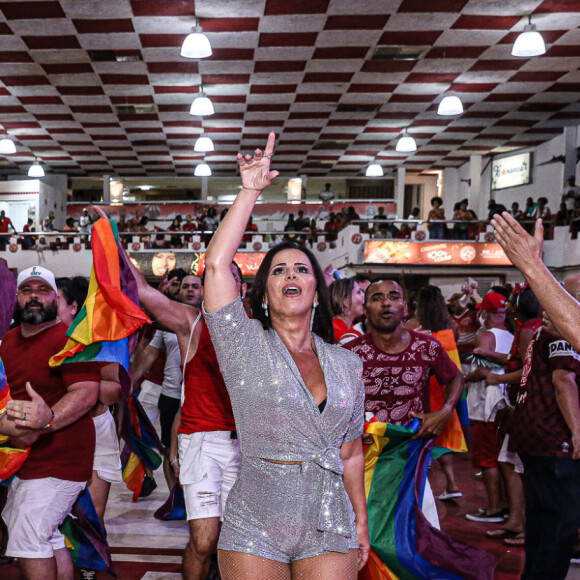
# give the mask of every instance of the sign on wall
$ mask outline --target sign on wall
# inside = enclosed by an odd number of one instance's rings
[[[492,174],[491,189],[495,190],[514,187],[529,184],[531,181],[531,163],[532,161],[530,152],[499,158],[494,158],[492,162]]]
[[[511,263],[498,243],[474,243],[454,242],[422,243],[399,241],[370,240],[365,243],[364,263],[403,264],[428,265],[453,265],[466,266],[470,265],[485,266],[509,266]]]

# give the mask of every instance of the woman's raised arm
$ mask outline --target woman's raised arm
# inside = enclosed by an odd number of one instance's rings
[[[275,138],[275,132],[270,132],[265,150],[256,149],[253,156],[238,154],[237,159],[242,181],[242,188],[235,201],[214,235],[208,248],[205,261],[204,306],[207,312],[214,312],[233,301],[237,295],[237,288],[230,267],[243,236],[249,219],[256,201],[263,190],[270,185],[274,178],[278,176],[279,172],[270,170],[270,162],[274,150]]]

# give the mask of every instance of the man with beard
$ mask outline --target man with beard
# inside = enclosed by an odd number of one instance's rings
[[[413,439],[437,437],[443,430],[460,398],[463,385],[462,374],[438,341],[422,333],[407,329],[403,325],[407,312],[407,306],[401,286],[394,281],[382,280],[371,283],[365,294],[364,312],[366,316],[367,333],[344,346],[358,355],[363,362],[363,379],[365,386],[365,413],[368,421],[369,413],[380,421],[395,425],[407,425],[415,416],[423,421]],[[439,384],[446,386],[444,404],[438,411],[430,412],[429,378],[433,373]],[[435,525],[438,521],[430,487],[426,492],[423,510],[431,523]]]
[[[65,346],[67,326],[57,318],[58,298],[54,274],[39,265],[22,271],[18,277],[15,315],[22,324],[7,334],[0,347],[0,356],[3,360],[12,398],[6,413],[0,417],[0,433],[10,436],[13,445],[30,448],[29,456],[18,472],[10,487],[6,506],[2,515],[9,529],[9,539],[5,555],[18,558],[23,576],[30,580],[72,580],[74,575],[72,561],[58,526],[68,514],[75,500],[91,476],[95,442],[93,421],[88,413],[97,400],[100,378],[97,364],[67,364],[52,370],[47,362]]]

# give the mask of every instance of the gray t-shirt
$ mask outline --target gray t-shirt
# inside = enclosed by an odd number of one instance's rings
[[[164,369],[164,378],[162,386],[161,394],[173,398],[180,399],[181,395],[181,385],[183,378],[181,368],[181,355],[176,335],[174,333],[158,330],[155,333],[149,345],[161,350],[165,349],[167,354],[166,363]]]

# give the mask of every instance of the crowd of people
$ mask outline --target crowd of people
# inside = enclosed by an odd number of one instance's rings
[[[155,290],[131,263],[141,305],[155,325],[143,332],[132,362],[132,384],[153,424],[158,416],[165,451],[163,469],[169,488],[181,482],[190,536],[183,557],[183,578],[204,579],[216,564],[223,580],[254,578],[355,578],[367,561],[370,547],[365,489],[363,444],[373,444],[375,436],[364,433],[364,422],[381,421],[398,427],[421,421],[413,440],[438,439],[460,411],[465,388],[471,429],[471,458],[486,487],[485,508],[465,516],[471,521],[499,524],[486,536],[526,550],[524,578],[565,578],[580,528],[580,464],[579,343],[573,321],[580,317],[580,276],[570,276],[561,288],[541,263],[541,220],[532,238],[508,212],[493,217],[499,241],[530,283],[521,287],[493,286],[485,294],[471,278],[446,302],[438,286],[418,288],[415,301],[404,282],[363,276],[341,279],[331,267],[323,271],[307,246],[285,239],[267,253],[249,290],[233,257],[246,234],[256,199],[279,173],[270,169],[275,137],[271,133],[265,150],[237,157],[243,186],[231,209],[216,226],[207,252],[203,276],[173,270]],[[18,274],[14,326],[4,337],[0,349],[12,398],[0,415],[0,433],[9,436],[13,445],[31,449],[4,499],[2,546],[6,558],[17,558],[26,579],[72,580],[74,568],[58,526],[87,482],[103,524],[110,483],[120,481],[119,445],[110,408],[122,401],[118,367],[87,362],[50,369],[47,361],[65,345],[66,331],[85,300],[86,280],[57,280],[48,269],[35,266]],[[461,499],[449,454],[441,463],[447,486],[436,494],[442,502]],[[427,482],[421,509],[432,526],[440,526],[432,489]],[[153,491],[153,473],[148,471],[142,495]]]

